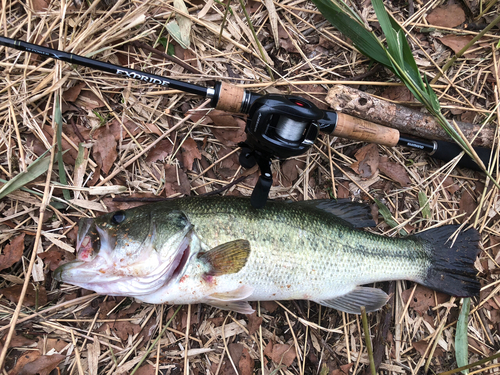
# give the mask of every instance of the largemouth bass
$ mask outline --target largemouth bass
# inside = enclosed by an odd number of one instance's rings
[[[451,295],[465,297],[478,294],[480,287],[473,264],[479,251],[479,236],[475,230],[469,230],[458,235],[452,247],[446,242],[459,226],[450,225],[437,228],[404,238],[390,238],[355,229],[374,224],[367,206],[358,203],[323,200],[290,203],[271,201],[262,209],[253,208],[248,199],[229,197],[201,198],[171,200],[111,213],[92,219],[82,219],[79,224],[76,260],[60,266],[55,272],[55,279],[104,294],[133,297],[147,303],[188,304],[202,303],[246,314],[253,311],[248,301],[304,299],[350,313],[359,313],[362,305],[369,311],[375,311],[387,303],[388,297],[381,289],[361,285],[390,280],[410,280]]]

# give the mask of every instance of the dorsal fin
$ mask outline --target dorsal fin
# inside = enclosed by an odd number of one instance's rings
[[[206,272],[208,276],[220,276],[226,274],[230,274],[239,272],[246,262],[250,253],[250,243],[246,240],[239,239],[222,244],[198,256],[201,259],[210,265],[210,271]]]
[[[331,199],[323,199],[321,200],[312,200],[295,202],[291,203],[296,207],[302,207],[306,209],[317,209],[332,215],[345,221],[350,224],[355,228],[372,227],[376,226],[371,213],[371,207],[368,205],[363,203],[353,202],[348,199],[339,199],[335,200]]]

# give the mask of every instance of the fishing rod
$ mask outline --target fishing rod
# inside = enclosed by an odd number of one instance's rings
[[[271,160],[275,158],[283,159],[303,154],[313,145],[320,132],[353,140],[369,142],[392,147],[398,145],[424,151],[436,158],[446,161],[452,160],[462,152],[461,147],[455,143],[443,141],[418,139],[400,134],[398,130],[337,112],[321,110],[310,101],[298,96],[270,94],[262,95],[225,82],[217,82],[212,88],[185,82],[137,70],[18,40],[0,36],[0,45],[31,53],[106,72],[120,76],[175,89],[211,99],[211,106],[219,110],[247,115],[245,132],[247,136],[247,140],[239,145],[243,148],[238,159],[243,168],[250,168],[258,164],[261,174],[251,196],[251,204],[257,208],[265,206],[272,183]],[[491,149],[480,147],[473,147],[485,166],[489,164]],[[458,165],[475,170],[481,170],[474,160],[467,155],[463,155]]]

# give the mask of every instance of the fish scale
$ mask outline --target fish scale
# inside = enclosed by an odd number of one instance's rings
[[[368,311],[375,311],[386,303],[388,296],[380,289],[361,286],[372,282],[403,279],[415,281],[446,293],[461,296],[475,295],[480,291],[473,264],[479,249],[477,232],[470,230],[461,233],[453,246],[445,243],[458,226],[445,226],[404,238],[389,238],[355,228],[373,223],[368,217],[369,207],[352,202],[327,200],[288,203],[271,201],[262,209],[253,208],[248,199],[232,197],[199,197],[161,202],[86,220],[80,224],[78,243],[86,244],[75,261],[62,266],[55,272],[56,279],[107,294],[132,296],[144,302],[182,304],[203,303],[248,314],[253,310],[246,301],[290,299],[307,299],[351,313],[359,313],[360,307],[365,306]]]

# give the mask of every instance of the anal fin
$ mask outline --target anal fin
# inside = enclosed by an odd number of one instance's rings
[[[378,310],[386,304],[389,298],[389,296],[383,291],[381,289],[368,287],[357,287],[353,290],[345,295],[328,300],[316,300],[314,301],[324,306],[333,308],[347,313],[356,314],[361,314],[361,307],[364,306],[367,312],[372,312]]]
[[[219,276],[236,273],[240,271],[246,263],[250,252],[250,243],[246,240],[241,239],[222,244],[198,256],[201,259],[210,265],[210,269],[206,274],[210,276]]]

